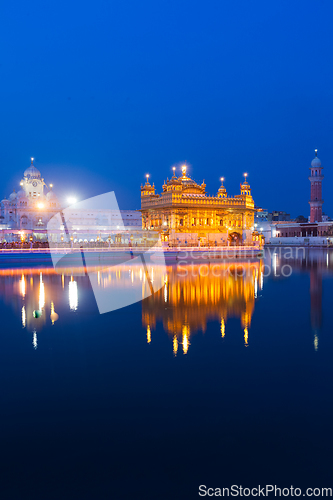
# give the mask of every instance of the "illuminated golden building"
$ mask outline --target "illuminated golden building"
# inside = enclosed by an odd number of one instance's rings
[[[221,177],[221,185],[216,196],[210,196],[206,194],[206,183],[199,185],[187,175],[186,166],[182,166],[182,176],[177,177],[174,170],[173,177],[163,184],[163,190],[161,194],[156,194],[154,185],[150,184],[148,174],[145,185],[141,187],[141,202],[142,224],[143,229],[153,229],[159,231],[163,240],[173,245],[203,245],[252,244],[253,238],[254,213],[255,209],[250,186],[246,179],[246,173],[244,182],[240,185],[241,194],[229,198]]]

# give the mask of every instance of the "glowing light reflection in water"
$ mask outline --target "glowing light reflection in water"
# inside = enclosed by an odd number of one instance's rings
[[[142,322],[146,344],[154,345],[156,325],[159,321],[170,340],[170,352],[175,356],[179,355],[179,346],[183,355],[191,353],[194,335],[205,333],[208,322],[217,322],[216,330],[221,340],[228,341],[228,319],[234,318],[239,320],[239,335],[245,348],[251,345],[251,326],[256,300],[261,300],[258,289],[263,290],[264,268],[262,261],[235,262],[187,265],[186,274],[176,265],[168,266],[166,272],[157,265],[149,265],[148,274],[157,291],[152,295],[148,294],[150,284],[141,266],[133,267],[125,265],[108,268],[94,268],[101,288],[115,287],[122,293],[126,293],[139,285],[140,297],[148,297],[142,303]],[[54,298],[62,318],[65,301],[69,312],[79,311],[79,288],[89,288],[89,282],[85,277],[69,278],[67,299],[66,294],[67,278],[65,274],[57,274],[52,267],[43,269],[0,269],[0,285],[6,283],[6,291],[2,295],[4,301],[8,303],[8,307],[17,307],[21,327],[31,332],[33,347],[38,348],[37,335],[49,322],[56,330],[58,316],[54,310]],[[316,352],[320,347],[322,272],[333,273],[333,258],[326,254],[320,259],[296,258],[288,263],[295,269],[305,266],[309,268],[311,305],[311,326],[313,330],[313,348]],[[280,254],[273,254],[270,262],[272,273],[270,278],[281,279],[281,268],[286,262]],[[33,311],[38,307],[43,316],[33,319]],[[235,328],[231,330],[235,337]]]
[[[76,311],[78,307],[78,295],[77,282],[73,280],[72,279],[69,283],[69,302],[70,310],[72,311]]]

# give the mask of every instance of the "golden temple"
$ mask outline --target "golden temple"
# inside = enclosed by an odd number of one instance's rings
[[[172,246],[178,245],[193,246],[222,246],[231,244],[238,245],[244,244],[248,245],[258,238],[258,233],[254,232],[254,219],[255,207],[250,186],[246,179],[240,184],[241,194],[229,198],[223,182],[225,178],[221,178],[221,185],[216,196],[210,196],[206,194],[206,185],[203,181],[201,186],[187,175],[187,168],[184,164],[182,168],[182,175],[177,178],[174,166],[172,178],[163,184],[163,190],[161,194],[155,193],[155,186],[150,184],[148,174],[145,185],[141,185],[141,208],[143,229],[157,230],[161,235],[162,240]]]

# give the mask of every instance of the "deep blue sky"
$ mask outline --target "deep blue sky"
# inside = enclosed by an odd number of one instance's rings
[[[1,130],[2,198],[18,185],[22,174],[33,155],[47,183],[53,182],[55,191],[60,195],[74,194],[80,199],[112,190],[116,191],[121,208],[140,208],[140,186],[146,172],[160,189],[164,178],[172,175],[171,166],[185,160],[191,165],[190,174],[200,182],[205,178],[208,193],[216,193],[222,175],[230,195],[238,194],[243,172],[247,170],[255,203],[266,208],[290,211],[294,215],[309,213],[309,166],[316,147],[324,167],[324,211],[333,216],[333,201],[330,196],[333,158],[332,130],[333,48],[332,26],[333,4],[330,0],[312,1],[214,1],[200,2],[179,0],[66,2],[65,1],[9,1],[1,3]]]

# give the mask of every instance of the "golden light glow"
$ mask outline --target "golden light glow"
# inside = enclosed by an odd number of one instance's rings
[[[22,297],[24,297],[26,293],[26,282],[24,274],[23,273],[20,281],[20,292]]]
[[[183,176],[186,176],[186,172],[187,168],[186,165],[184,165],[181,167]]]
[[[176,357],[177,354],[178,348],[178,340],[176,335],[174,335],[173,340],[173,353]]]
[[[53,186],[53,184],[50,184],[50,188],[54,187]]]
[[[188,326],[189,325],[183,325],[182,330],[182,340],[183,354],[187,354],[190,343],[189,338],[190,330]]]
[[[225,322],[223,316],[221,319],[221,335],[223,339],[225,336]]]
[[[43,209],[44,207],[44,203],[41,202],[37,204],[37,206],[39,209]]]
[[[39,297],[39,310],[42,314],[42,309],[44,308],[45,302],[45,291],[44,284],[42,278],[42,273],[40,273],[40,280]]]
[[[248,329],[246,326],[244,329],[244,342],[247,347],[248,344]]]
[[[52,325],[54,325],[54,322],[57,321],[59,317],[57,313],[55,312],[54,308],[54,304],[55,303],[51,302],[51,311],[50,318],[52,322]]]
[[[147,342],[148,344],[151,343],[151,332],[150,325],[147,325]]]
[[[157,283],[164,282],[164,286],[142,303],[142,322],[144,328],[155,325],[157,321],[162,321],[164,329],[170,337],[174,352],[176,343],[175,337],[184,354],[189,352],[191,336],[197,332],[205,332],[208,322],[217,321],[221,338],[225,338],[228,317],[239,318],[244,335],[244,344],[249,345],[249,331],[255,304],[255,283],[259,283],[264,269],[262,261],[246,262],[242,263],[229,261],[224,263],[204,264],[205,268],[203,273],[203,264],[193,264],[190,268],[188,274],[184,278],[177,267],[167,266],[167,276],[158,277],[158,266],[154,265]]]

